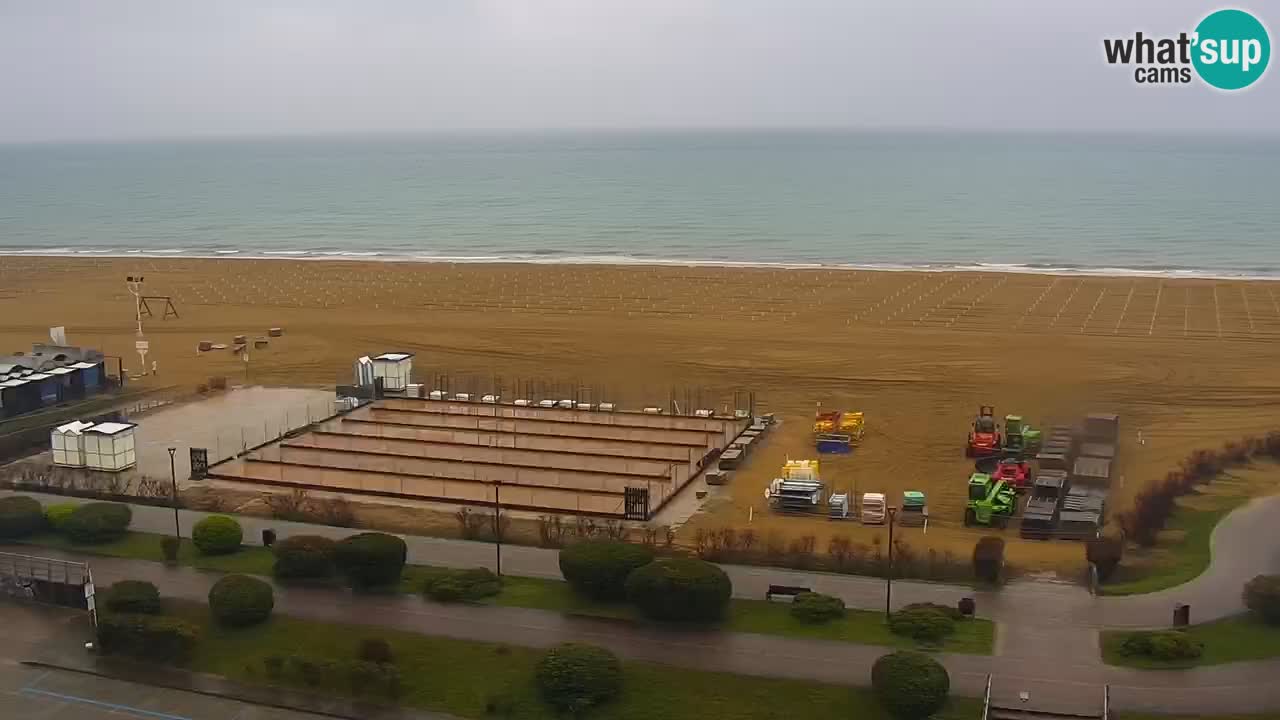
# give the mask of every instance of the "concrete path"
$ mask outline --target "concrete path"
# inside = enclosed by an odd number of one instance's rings
[[[995,658],[941,655],[958,693],[981,696],[988,672],[995,676],[996,695],[1008,698],[1027,689],[1039,705],[1097,711],[1103,684],[1111,683],[1113,708],[1201,714],[1241,713],[1280,708],[1280,661],[1243,663],[1184,671],[1138,671],[1104,666],[1098,653],[1098,628],[1165,626],[1177,601],[1191,603],[1196,623],[1241,612],[1239,587],[1254,574],[1277,571],[1280,535],[1269,531],[1268,520],[1280,510],[1280,496],[1253,501],[1225,518],[1213,535],[1214,564],[1204,576],[1181,587],[1149,595],[1120,598],[1094,598],[1078,586],[1040,582],[1015,582],[996,592],[976,592],[968,587],[907,581],[894,582],[893,605],[929,601],[951,604],[965,595],[976,598],[980,615],[997,621],[1000,631]],[[287,614],[327,621],[387,625],[428,634],[542,647],[573,639],[607,646],[626,658],[732,672],[856,684],[865,683],[872,663],[885,649],[871,646],[721,632],[678,632],[578,618],[537,610],[436,605],[413,597],[370,597],[280,587],[277,607]],[[884,581],[875,578],[726,565],[737,597],[761,598],[769,583],[797,584],[842,597],[852,608],[881,609],[884,605]],[[168,594],[202,600],[216,575],[140,561],[89,558],[100,582],[129,577],[153,580]],[[457,567],[493,566],[495,547],[486,543],[408,536],[409,563]],[[556,551],[522,546],[503,546],[502,565],[506,574],[560,578]],[[262,528],[275,529],[280,537],[301,533],[343,537],[355,530],[241,516],[248,543],[259,544]],[[145,532],[172,533],[174,513],[169,509],[135,505],[133,528]],[[179,511],[183,535],[206,513]],[[72,501],[59,496],[39,496],[42,502]]]

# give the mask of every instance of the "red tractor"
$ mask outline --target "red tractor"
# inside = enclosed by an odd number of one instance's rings
[[[981,406],[968,437],[966,452],[966,457],[987,457],[1000,454],[1002,445],[1001,433],[995,419],[993,406]]]
[[[1030,465],[1026,460],[1018,458],[1007,458],[999,461],[992,474],[992,479],[1005,482],[1019,491],[1027,490],[1031,485],[1031,470]]]

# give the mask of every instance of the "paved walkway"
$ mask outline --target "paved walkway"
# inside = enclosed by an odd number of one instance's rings
[[[1280,709],[1280,661],[1235,664],[1184,671],[1138,671],[1104,666],[1098,654],[1098,627],[1164,626],[1176,602],[1190,602],[1197,623],[1241,612],[1239,588],[1250,576],[1276,570],[1280,538],[1268,530],[1267,520],[1280,509],[1280,497],[1255,500],[1227,517],[1213,535],[1214,565],[1204,577],[1173,590],[1125,598],[1093,598],[1081,588],[1056,583],[1016,582],[997,592],[978,592],[959,586],[904,581],[894,582],[894,605],[923,601],[951,603],[966,595],[976,597],[980,615],[996,620],[1001,629],[995,658],[941,655],[959,694],[981,695],[988,672],[996,676],[996,694],[1006,698],[1028,689],[1038,704],[1092,711],[1100,704],[1102,684],[1111,683],[1114,708],[1204,714]],[[413,597],[368,597],[317,590],[279,588],[276,607],[283,613],[321,620],[391,626],[428,634],[541,647],[573,639],[607,646],[625,658],[730,672],[862,684],[883,647],[723,632],[678,632],[579,618],[529,609],[438,605]],[[873,578],[726,565],[738,597],[761,598],[768,583],[802,584],[844,598],[851,607],[882,609],[884,582]],[[169,595],[203,600],[216,575],[141,561],[91,558],[96,577],[102,583],[127,577],[153,580]],[[410,563],[462,567],[493,564],[492,544],[408,536]],[[508,545],[503,550],[503,569],[507,574],[559,578],[556,551]],[[301,533],[343,537],[354,530],[242,517],[247,542],[260,542],[260,529],[274,528],[281,537]],[[173,510],[135,505],[134,529],[161,533],[173,531]],[[206,513],[180,511],[183,534]],[[41,496],[41,501],[68,501],[60,496]]]

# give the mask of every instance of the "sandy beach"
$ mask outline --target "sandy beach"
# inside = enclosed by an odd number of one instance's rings
[[[1016,411],[1036,425],[1073,420],[1088,411],[1107,410],[1122,415],[1122,452],[1112,507],[1122,507],[1140,486],[1161,476],[1189,451],[1280,427],[1280,291],[1273,282],[983,273],[882,272],[814,269],[463,264],[246,260],[0,257],[0,345],[14,351],[46,338],[48,326],[65,325],[70,342],[101,348],[135,371],[133,304],[123,281],[127,274],[144,274],[146,294],[172,296],[181,317],[145,321],[159,375],[134,382],[189,390],[213,375],[244,383],[246,366],[229,352],[195,353],[199,341],[229,343],[233,335],[263,336],[272,325],[285,328],[285,337],[251,356],[249,383],[325,385],[350,382],[352,360],[362,354],[391,350],[416,352],[415,373],[424,384],[446,375],[457,390],[500,383],[506,390],[568,395],[581,386],[627,407],[678,402],[718,408],[738,390],[754,390],[758,412],[776,412],[783,424],[726,489],[718,490],[682,532],[746,523],[750,513],[758,534],[817,535],[820,549],[834,531],[865,541],[876,532],[818,519],[772,516],[762,505],[761,492],[786,457],[810,457],[809,424],[815,405],[866,411],[868,434],[856,454],[825,461],[824,477],[836,486],[898,494],[907,488],[926,491],[933,518],[928,535],[911,543],[966,553],[979,532],[961,527],[965,480],[972,467],[961,452],[968,425],[979,404],[994,404],[999,415]],[[1011,560],[1027,567],[1065,567],[1082,559],[1078,544],[1014,541],[1009,532]]]

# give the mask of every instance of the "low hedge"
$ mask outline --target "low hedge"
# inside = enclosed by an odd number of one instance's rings
[[[874,692],[879,702],[894,719],[901,720],[923,720],[935,714],[946,704],[950,688],[949,675],[943,666],[931,657],[922,653],[909,651],[899,651],[880,657],[873,666],[871,679]]]
[[[929,607],[905,608],[890,615],[889,626],[892,633],[899,635],[909,637],[919,642],[934,644],[938,643],[953,632],[955,622],[949,612]],[[946,609],[955,612],[950,607]]]
[[[43,529],[45,522],[45,517],[41,504],[32,498],[24,496],[12,496],[0,498],[0,539],[14,539],[26,537]]]
[[[336,542],[330,538],[313,535],[297,535],[288,537],[275,543],[272,549],[275,559],[273,570],[275,577],[283,579],[327,579],[335,573],[334,558]]]
[[[565,713],[580,713],[588,708],[600,705],[616,697],[621,692],[623,679],[621,664],[613,653],[603,648],[584,644],[568,643],[557,646],[546,652],[535,668],[535,682],[544,700],[558,711]]]
[[[44,508],[44,515],[47,527],[56,532],[63,531],[66,519],[71,515],[78,506],[76,503],[58,503],[49,505]]]
[[[459,570],[445,569],[431,569],[423,585],[423,591],[426,596],[439,602],[475,601],[498,594],[502,588],[500,578],[487,568],[479,568]]]
[[[240,548],[243,538],[243,532],[239,523],[230,517],[219,515],[213,515],[205,518],[196,523],[192,532],[192,541],[202,555],[223,555],[233,553]]]
[[[383,533],[369,532],[347,537],[336,544],[334,554],[335,566],[346,576],[352,587],[361,588],[393,585],[399,582],[407,556],[407,546],[401,538]]]
[[[101,613],[98,618],[97,629],[98,644],[104,653],[119,654],[153,662],[181,664],[189,659],[200,636],[199,628],[185,621],[176,618],[138,614]]]
[[[74,542],[85,544],[101,544],[117,540],[124,536],[131,522],[131,508],[121,503],[93,502],[80,505],[63,521],[63,532]]]
[[[106,589],[103,602],[107,610],[118,613],[159,614],[161,610],[160,595],[156,586],[150,582],[135,580],[123,580],[115,583]]]
[[[1118,650],[1121,655],[1131,657],[1141,657],[1165,661],[1188,660],[1199,658],[1203,652],[1203,643],[1184,632],[1176,630],[1160,630],[1158,631],[1140,631],[1129,634],[1122,642]]]
[[[705,561],[688,558],[674,558],[655,561],[632,572],[626,583],[628,598],[647,616],[653,619],[667,621],[713,622],[722,618],[728,606],[732,588],[729,578],[719,567]]]
[[[821,624],[845,617],[846,609],[844,601],[839,598],[818,593],[806,592],[795,596],[789,613],[796,619],[809,624]]]
[[[360,660],[332,659],[298,654],[285,657],[269,656],[263,660],[266,676],[273,680],[285,680],[312,688],[345,689],[355,695],[384,696],[394,699],[400,696],[402,685],[401,675],[396,665]]]
[[[231,627],[242,627],[257,624],[267,619],[270,615],[274,605],[273,591],[268,583],[248,575],[227,575],[218,580],[210,590],[208,597],[211,613],[218,622]]]
[[[618,601],[626,598],[626,581],[631,572],[654,561],[654,551],[649,547],[615,540],[595,539],[582,541],[570,545],[559,552],[559,566],[566,581],[577,592],[597,601]]]

